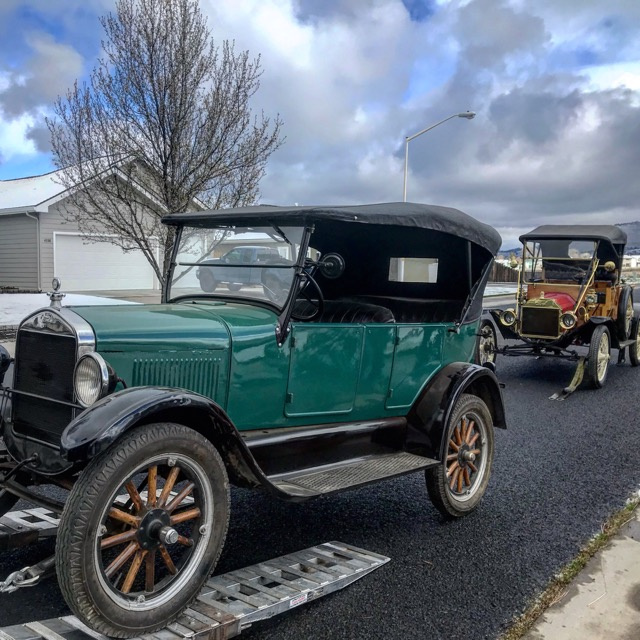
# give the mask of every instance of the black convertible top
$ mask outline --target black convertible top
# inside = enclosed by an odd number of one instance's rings
[[[301,206],[285,207],[265,205],[172,214],[163,217],[162,222],[169,225],[187,225],[206,228],[221,225],[263,226],[272,223],[282,226],[291,225],[300,225],[328,220],[356,223],[413,227],[432,230],[464,238],[484,248],[494,256],[501,245],[501,237],[493,227],[480,222],[459,210],[450,207],[402,202],[347,206]]]
[[[627,236],[625,232],[615,225],[542,225],[527,233],[520,236],[520,241],[523,242],[530,240],[555,239],[596,240],[605,240],[614,245],[626,245],[627,241]]]

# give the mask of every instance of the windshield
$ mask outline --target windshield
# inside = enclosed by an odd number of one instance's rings
[[[524,243],[523,277],[526,282],[557,281],[567,281],[572,282],[581,280],[588,270],[597,248],[597,243],[593,241],[562,239],[539,240]]]
[[[184,226],[181,231],[176,264],[169,286],[168,300],[183,296],[200,295],[268,300],[281,309],[289,294],[294,278],[294,267],[297,260],[304,229],[300,227],[275,227],[196,228]]]

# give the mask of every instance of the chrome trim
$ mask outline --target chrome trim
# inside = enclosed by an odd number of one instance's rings
[[[77,342],[76,359],[87,353],[95,351],[96,341],[95,334],[90,324],[80,316],[69,308],[64,308],[57,310],[50,307],[44,307],[35,311],[23,319],[18,328],[17,333],[22,330],[40,333],[44,331],[35,327],[29,327],[29,321],[41,313],[48,313],[58,315],[71,332],[67,335],[75,335]]]
[[[100,354],[93,352],[82,355],[76,362],[73,375],[73,385],[74,395],[77,403],[86,408],[93,405],[107,394],[109,386],[109,379],[110,379],[108,367],[105,360]],[[101,379],[101,388],[98,396],[93,402],[86,404],[80,399],[77,390],[76,374],[79,366],[83,360],[88,358],[91,359],[98,365]]]

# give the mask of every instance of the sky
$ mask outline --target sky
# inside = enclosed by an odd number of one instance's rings
[[[456,207],[500,230],[506,249],[516,245],[519,234],[545,223],[605,224],[640,220],[640,2],[636,0],[200,0],[215,41],[235,40],[236,48],[261,56],[263,75],[253,108],[283,119],[284,145],[271,156],[261,187],[261,202],[276,204],[354,204],[402,201],[405,138],[459,112],[476,111],[474,120],[455,117],[409,142],[407,200]],[[114,9],[114,0],[0,0],[0,180],[35,175],[54,169],[44,119],[56,97],[89,74],[100,54],[102,30],[97,17]]]

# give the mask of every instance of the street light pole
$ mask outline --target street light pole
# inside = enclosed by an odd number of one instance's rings
[[[457,117],[469,119],[473,119],[477,113],[468,110],[467,112],[457,113],[450,116],[422,130],[417,133],[407,137],[405,137],[405,155],[404,174],[403,197],[403,202],[406,202],[407,196],[407,185],[408,163],[408,145],[410,141],[433,129],[449,120]]]

